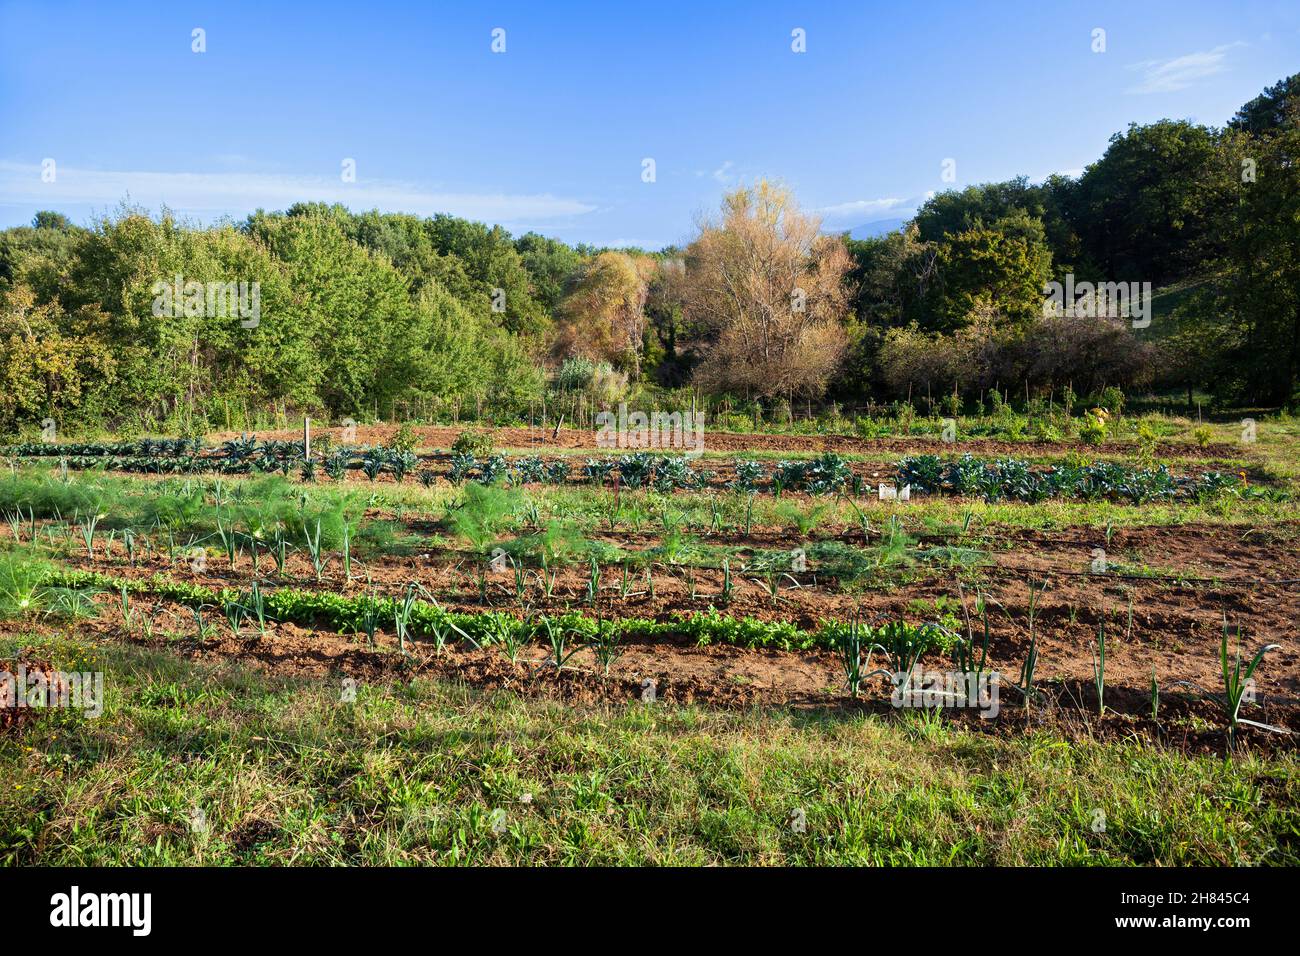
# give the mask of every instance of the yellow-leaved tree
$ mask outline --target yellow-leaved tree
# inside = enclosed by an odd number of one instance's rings
[[[843,360],[848,341],[844,324],[850,301],[845,281],[852,262],[841,239],[820,234],[820,220],[801,212],[788,188],[762,179],[752,187],[743,187],[724,197],[720,219],[702,223],[699,234],[686,251],[685,301],[688,321],[700,337],[701,361],[695,372],[695,382],[708,390],[737,392],[762,397],[821,395]]]

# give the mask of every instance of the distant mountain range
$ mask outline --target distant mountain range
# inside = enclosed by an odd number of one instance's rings
[[[880,220],[852,227],[848,230],[851,238],[856,239],[870,238],[883,235],[901,229],[910,219],[911,217]]]

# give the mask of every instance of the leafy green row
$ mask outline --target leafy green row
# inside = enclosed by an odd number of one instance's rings
[[[563,627],[580,639],[595,638],[603,629],[620,637],[646,639],[677,637],[691,639],[700,645],[720,644],[788,650],[835,649],[848,623],[824,620],[816,630],[804,630],[789,622],[730,617],[715,610],[675,616],[665,622],[641,618],[604,619],[574,612],[556,616],[532,615],[521,619],[499,612],[462,613],[449,611],[430,601],[368,595],[353,597],[287,588],[268,591],[261,596],[267,615],[272,619],[308,627],[323,623],[340,632],[365,630],[368,621],[392,622],[398,613],[405,615],[408,634],[444,640],[449,632],[457,630],[479,645],[499,643],[505,635],[532,640],[544,634],[547,625]],[[145,593],[197,607],[206,606],[217,608],[242,598],[240,592],[226,588],[216,590],[158,574],[146,579],[124,579],[92,571],[53,571],[46,583],[55,586],[96,589],[109,592]],[[920,634],[924,625],[902,625]]]
[[[1084,465],[1064,464],[1037,471],[1023,460],[1007,458],[987,462],[966,454],[957,460],[946,461],[936,454],[905,457],[897,466],[896,479],[900,486],[910,486],[915,493],[947,493],[964,496],[983,497],[986,501],[1015,500],[1033,503],[1051,497],[1123,500],[1135,505],[1180,498],[1202,501],[1243,489],[1244,481],[1238,476],[1209,472],[1197,477],[1172,476],[1164,465],[1152,469],[1134,468],[1115,463],[1100,462]]]
[[[5,455],[24,457],[123,457],[187,456],[196,454],[202,449],[202,440],[197,438],[170,438],[154,439],[147,438],[132,442],[91,443],[77,442],[27,442],[3,447]]]

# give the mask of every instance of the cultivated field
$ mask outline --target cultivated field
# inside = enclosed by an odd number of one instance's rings
[[[1295,731],[1300,725],[1300,512],[1296,501],[1300,424],[1263,418],[1247,442],[1234,422],[1205,428],[1162,418],[1159,440],[1076,443],[926,435],[861,436],[709,433],[702,456],[597,447],[592,431],[367,426],[314,430],[309,463],[298,432],[11,446],[0,482],[0,660],[10,670],[103,673],[103,713],[0,709],[0,860],[24,863],[592,862],[1297,863]]]

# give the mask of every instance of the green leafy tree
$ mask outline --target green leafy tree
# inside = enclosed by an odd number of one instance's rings
[[[938,245],[937,262],[939,285],[927,327],[939,331],[951,331],[968,325],[977,311],[990,309],[1010,323],[1026,323],[1042,313],[1043,288],[1050,272],[1050,254],[1044,238],[1041,221],[1022,215],[999,222],[999,228],[976,227],[944,238]]]
[[[1086,169],[1073,198],[1083,252],[1100,273],[1092,278],[1109,281],[1148,281],[1159,285],[1194,272],[1196,260],[1192,252],[1217,228],[1199,197],[1200,185],[1207,175],[1217,147],[1213,130],[1185,121],[1162,120],[1145,126],[1131,125],[1125,133],[1113,135],[1105,155]]]

